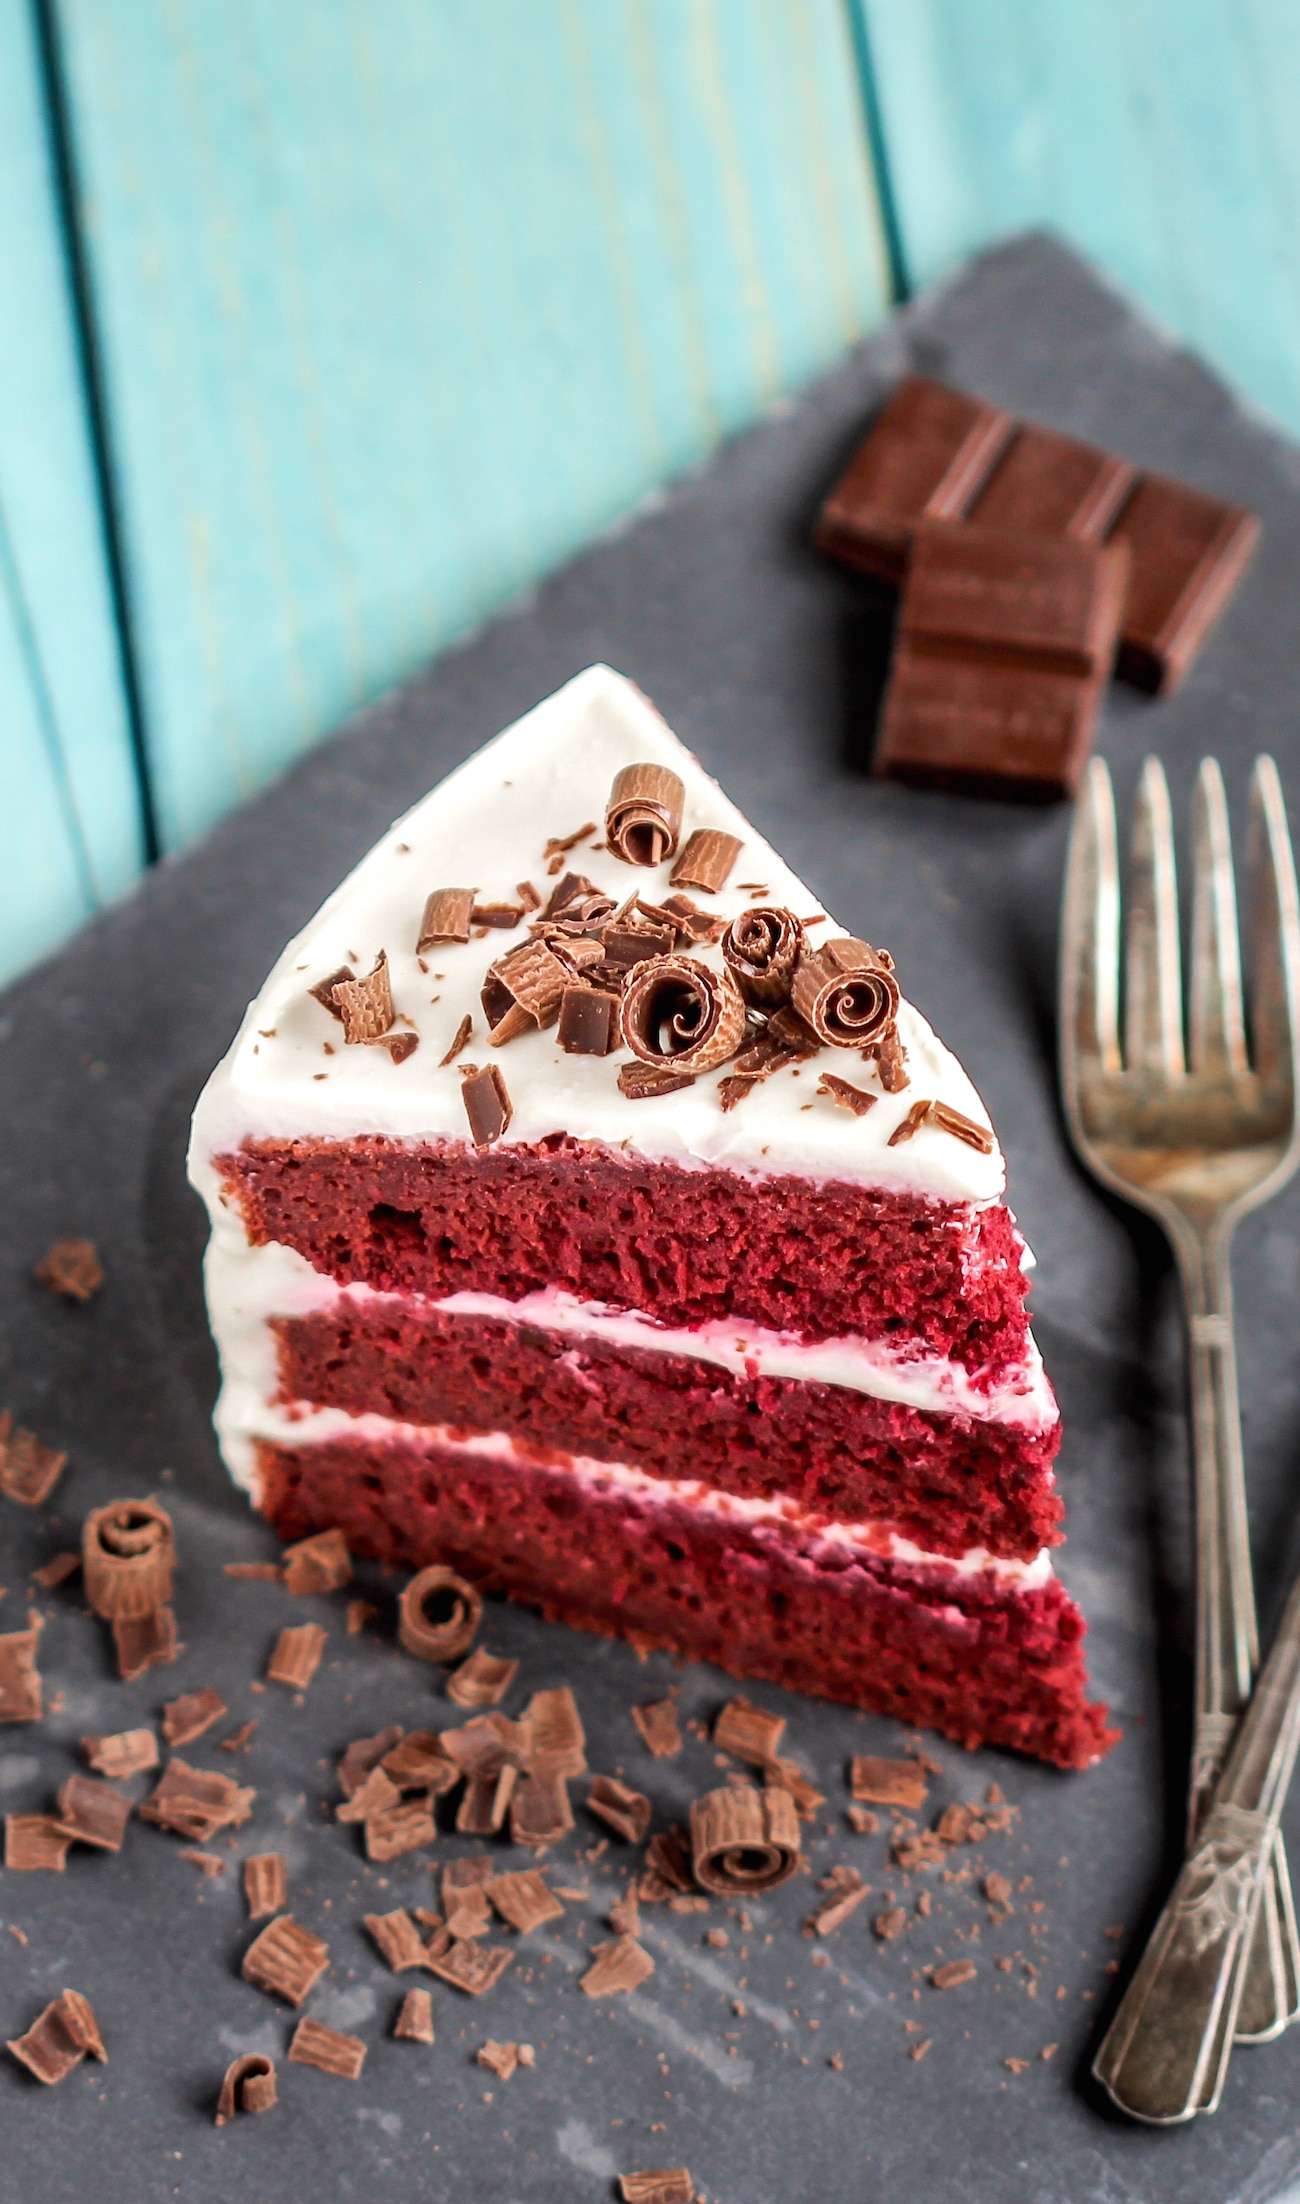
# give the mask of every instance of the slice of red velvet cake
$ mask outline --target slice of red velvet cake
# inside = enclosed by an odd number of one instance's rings
[[[889,955],[841,932],[625,679],[596,666],[497,738],[396,824],[284,953],[197,1107],[190,1171],[213,1216],[206,1288],[225,1378],[215,1421],[228,1465],[287,1541],[337,1524],[354,1552],[412,1569],[439,1557],[560,1619],[934,1727],[1081,1767],[1108,1746],[1104,1710],[1087,1702],[1080,1615],[1050,1568],[1062,1513],[1052,1477],[1058,1413],[1027,1327],[1023,1244],[1003,1200],[1004,1165],[974,1087],[897,987]]]

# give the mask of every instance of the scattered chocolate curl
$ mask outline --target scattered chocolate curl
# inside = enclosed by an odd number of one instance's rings
[[[718,972],[696,960],[682,956],[661,957],[632,971],[622,1001],[621,1025],[624,1042],[642,1063],[692,1075],[709,1071],[733,1055],[745,1031],[745,1005],[737,985],[728,972]]]
[[[685,791],[680,777],[665,766],[638,762],[624,768],[615,776],[605,814],[606,841],[611,852],[628,864],[655,868],[677,853]]]
[[[334,981],[332,989],[333,1005],[344,1026],[345,1043],[351,1045],[364,1044],[380,1040],[390,1032],[395,1018],[386,951],[380,949],[371,972],[361,977],[352,976]]]
[[[419,1572],[406,1586],[399,1601],[398,1637],[403,1648],[415,1658],[442,1665],[457,1659],[470,1646],[481,1621],[483,1602],[477,1589],[447,1567],[435,1564]],[[429,1613],[431,1605],[442,1611],[442,1619],[436,1620]]]
[[[785,1790],[726,1787],[691,1802],[691,1836],[694,1877],[701,1888],[721,1895],[772,1890],[791,1878],[799,1868],[800,1838],[794,1802]]]
[[[137,1621],[154,1614],[170,1602],[175,1562],[172,1522],[165,1511],[154,1499],[116,1501],[89,1514],[83,1528],[83,1569],[87,1596],[94,1611],[112,1622]]]
[[[235,2059],[228,2068],[222,2084],[215,2120],[217,2127],[225,2125],[240,2112],[256,2114],[269,2110],[277,2101],[275,2064],[271,2059],[261,2054],[246,2054]]]
[[[891,958],[854,937],[836,937],[801,959],[795,971],[790,997],[792,1008],[824,1045],[861,1048],[881,1038],[895,1024],[900,998]]]
[[[713,829],[695,829],[674,865],[669,884],[673,887],[694,887],[706,893],[716,893],[724,886],[743,845],[738,837]]]
[[[551,1025],[558,1016],[562,997],[572,975],[541,939],[534,939],[513,950],[490,966],[481,993],[491,1046],[500,1046],[527,1032]]]
[[[757,906],[739,914],[729,925],[722,941],[722,955],[746,1001],[761,1009],[775,1009],[789,1001],[794,972],[806,945],[803,927],[794,914],[781,907]]]

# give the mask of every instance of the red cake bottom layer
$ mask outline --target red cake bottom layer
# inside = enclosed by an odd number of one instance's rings
[[[345,1438],[297,1448],[260,1444],[261,1506],[286,1544],[324,1528],[340,1528],[353,1553],[410,1570],[440,1558],[560,1621],[713,1663],[739,1677],[758,1678],[930,1727],[970,1747],[992,1742],[1068,1768],[1086,1767],[1115,1742],[1103,1707],[1089,1704],[1082,1652],[1085,1622],[1056,1578],[1027,1590],[983,1574],[962,1577],[944,1568],[902,1567],[838,1540],[799,1537],[783,1526],[745,1520],[577,1477],[566,1468],[404,1438],[381,1441]]]

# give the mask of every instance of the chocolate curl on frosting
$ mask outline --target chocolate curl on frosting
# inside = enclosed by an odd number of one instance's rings
[[[489,1023],[491,1046],[499,1046],[527,1032],[550,1026],[558,1016],[561,1000],[572,975],[541,939],[533,939],[513,950],[489,967],[480,997]]]
[[[332,989],[333,1003],[344,1027],[345,1044],[361,1044],[379,1040],[391,1030],[395,1016],[390,984],[386,951],[380,949],[372,971],[363,977],[336,980]]]
[[[801,1843],[794,1801],[785,1790],[726,1787],[694,1800],[691,1806],[691,1839],[695,1880],[702,1889],[724,1895],[764,1892],[775,1888],[794,1875],[799,1865]]]
[[[717,972],[694,959],[681,956],[664,956],[633,968],[623,995],[621,1022],[624,1041],[641,1062],[695,1075],[716,1067],[734,1054],[745,1032],[745,1005],[736,984],[727,971]]]
[[[403,1591],[399,1604],[398,1635],[403,1648],[415,1658],[438,1664],[449,1664],[467,1650],[480,1624],[483,1602],[478,1590],[447,1567],[432,1564],[412,1578]]]
[[[757,906],[739,914],[730,924],[722,940],[722,954],[746,1001],[759,1008],[773,1009],[789,1001],[794,972],[806,945],[802,923],[785,908]]]
[[[724,886],[743,846],[739,838],[719,830],[697,828],[691,834],[670,875],[670,887],[690,886],[707,893],[716,893]]]
[[[606,841],[611,852],[626,863],[655,868],[674,855],[678,846],[685,792],[680,776],[663,766],[646,762],[628,765],[615,776],[605,814]]]
[[[825,1045],[861,1048],[879,1039],[895,1024],[900,996],[890,956],[853,937],[837,937],[801,959],[795,973],[790,996],[792,1007]]]
[[[154,1615],[170,1601],[175,1560],[172,1526],[168,1514],[153,1500],[121,1500],[92,1512],[83,1527],[83,1567],[86,1592],[94,1612],[115,1623],[134,1621]]]

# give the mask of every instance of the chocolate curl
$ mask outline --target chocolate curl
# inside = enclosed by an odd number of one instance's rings
[[[722,940],[722,954],[746,1001],[758,1008],[775,1009],[788,1002],[795,970],[806,944],[801,922],[785,908],[758,906],[739,914],[730,924]]]
[[[632,969],[624,994],[620,1019],[624,1041],[641,1063],[694,1075],[710,1070],[732,1056],[741,1041],[745,1030],[745,1004],[735,983],[728,972],[718,972],[691,958],[667,955]]]
[[[566,872],[552,892],[542,914],[543,922],[557,922],[580,929],[601,926],[615,909],[614,898],[597,889],[587,876],[574,872]]]
[[[837,937],[801,959],[795,971],[790,998],[793,1009],[824,1045],[861,1048],[881,1038],[895,1024],[900,996],[890,956],[853,937]]]
[[[878,1041],[863,1048],[862,1054],[865,1061],[875,1061],[883,1090],[891,1093],[904,1091],[910,1082],[906,1068],[906,1053],[895,1028],[889,1028]]]
[[[418,954],[441,943],[463,943],[469,940],[471,914],[476,891],[468,889],[444,888],[432,892],[426,901],[416,948]]]
[[[381,1040],[393,1027],[395,1014],[389,978],[387,954],[382,948],[370,973],[361,978],[351,977],[336,981],[332,987],[333,1003],[344,1027],[345,1043],[351,1046]]]
[[[239,2113],[259,2114],[269,2109],[277,2103],[275,2063],[262,2054],[246,2054],[232,2061],[224,2077],[215,2118],[217,2127],[225,2125]]]
[[[549,1026],[557,1019],[564,990],[572,976],[543,940],[534,939],[513,950],[490,966],[480,996],[488,1020],[490,1045],[501,1046],[527,1032]]]
[[[486,1146],[502,1136],[509,1126],[513,1112],[510,1098],[498,1065],[468,1070],[463,1080],[461,1093],[469,1124],[472,1143],[479,1148]]]
[[[419,1572],[406,1586],[399,1601],[398,1637],[402,1647],[414,1657],[431,1663],[448,1664],[467,1650],[480,1624],[483,1602],[477,1590],[448,1567],[433,1565]],[[435,1621],[428,1611],[433,1602],[442,1617]]]
[[[743,846],[741,839],[719,830],[697,829],[692,832],[673,868],[669,883],[673,887],[693,887],[708,893],[716,893],[724,886]]]
[[[674,855],[678,845],[685,792],[681,777],[662,765],[639,763],[626,766],[615,776],[605,814],[606,841],[612,854],[630,864],[654,868]]]
[[[112,1623],[138,1621],[157,1613],[170,1601],[175,1562],[172,1524],[166,1512],[153,1500],[120,1500],[90,1513],[83,1528],[83,1569],[87,1596],[94,1611]]]
[[[726,1787],[692,1801],[691,1832],[694,1878],[701,1888],[721,1895],[764,1892],[778,1887],[797,1872],[800,1855],[800,1836],[794,1802],[785,1790]]]

